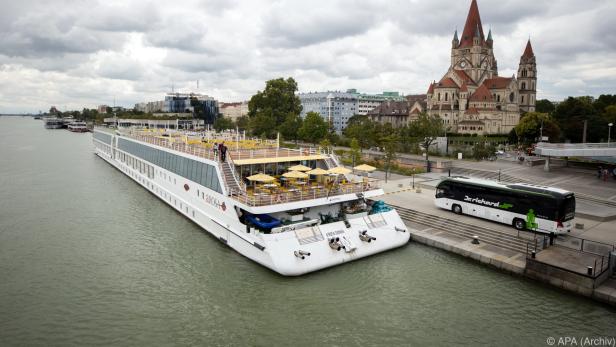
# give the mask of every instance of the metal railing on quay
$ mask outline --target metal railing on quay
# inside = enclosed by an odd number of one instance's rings
[[[615,245],[568,235],[560,236],[554,238],[554,245],[556,245],[574,250],[580,251],[581,252],[594,254],[600,256],[606,256],[610,253],[615,251],[616,247]]]

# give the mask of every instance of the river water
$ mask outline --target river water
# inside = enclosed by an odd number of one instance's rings
[[[146,345],[387,345],[546,345],[546,337],[616,335],[616,311],[596,302],[489,268],[460,257],[417,244],[299,278],[284,278],[248,260],[228,248],[93,154],[90,134],[77,134],[62,130],[45,130],[41,121],[17,117],[0,117],[0,345],[121,345],[125,346]]]

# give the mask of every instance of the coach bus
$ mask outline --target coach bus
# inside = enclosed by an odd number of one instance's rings
[[[463,177],[453,177],[442,180],[437,186],[435,198],[435,206],[449,210],[457,214],[464,214],[478,217],[510,225],[519,230],[525,229],[539,232],[561,234],[572,230],[572,221],[575,215],[575,198],[574,193],[557,188],[518,183],[514,184],[502,184],[497,182]]]

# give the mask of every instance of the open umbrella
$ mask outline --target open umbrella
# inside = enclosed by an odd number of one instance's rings
[[[375,170],[376,170],[376,168],[372,166],[365,164],[364,164],[354,167],[355,170],[367,172],[371,172]]]
[[[260,173],[248,177],[246,178],[250,181],[263,182],[270,182],[275,181],[275,178],[271,176],[264,174]]]
[[[327,171],[330,173],[337,174],[347,174],[351,172],[351,170],[341,166],[340,166],[333,168]]]
[[[305,173],[297,171],[291,171],[283,174],[282,176],[288,178],[297,178],[302,179],[300,178],[305,178],[309,177],[309,175]]]
[[[296,166],[289,167],[288,170],[291,171],[308,171],[312,169],[308,167],[303,165],[294,165]]]
[[[320,168],[317,168],[310,171],[306,172],[307,174],[312,175],[323,175],[328,174],[328,171]]]

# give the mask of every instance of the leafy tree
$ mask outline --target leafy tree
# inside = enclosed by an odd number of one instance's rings
[[[218,132],[220,132],[227,129],[231,129],[235,128],[235,124],[234,123],[230,118],[224,117],[223,118],[222,116],[217,118],[213,125],[215,130]]]
[[[488,141],[477,141],[474,146],[473,149],[473,158],[477,160],[480,160],[487,159],[494,156],[495,154],[496,149],[494,145],[491,143],[486,142]]]
[[[417,137],[420,145],[426,152],[426,168],[428,172],[430,171],[429,160],[429,150],[438,136],[442,136],[446,130],[442,121],[439,116],[431,116],[425,113],[418,115],[418,119],[409,125],[409,134],[414,137]]]
[[[560,136],[560,129],[557,123],[546,113],[530,112],[523,117],[515,128],[515,132],[520,141],[526,144],[538,141],[541,134],[544,136],[548,136],[551,141],[557,141]],[[543,131],[541,131],[541,127],[543,124]]]
[[[250,120],[248,116],[242,116],[238,118],[237,118],[235,122],[235,127],[236,127],[241,130],[246,130],[249,128],[249,124]]]
[[[279,127],[281,133],[285,139],[294,140],[295,143],[297,143],[299,136],[298,131],[301,127],[303,122],[302,118],[297,114],[289,113],[284,121]]]
[[[319,142],[324,139],[327,135],[328,131],[328,124],[319,114],[315,112],[308,112],[304,120],[302,125],[299,129],[299,137],[305,141],[315,144]]]
[[[370,147],[374,144],[375,140],[374,131],[375,124],[368,117],[364,115],[355,115],[348,120],[347,125],[343,132],[346,137],[350,138],[354,138],[358,140],[361,151]]]
[[[584,121],[587,121],[587,142],[595,142],[599,141],[604,133],[605,126],[603,121],[593,105],[593,101],[592,97],[569,97],[558,105],[552,114],[553,118],[561,129],[561,133],[563,138],[575,143],[583,142],[583,135]]]
[[[386,170],[385,175],[385,182],[387,182],[392,163],[394,162],[397,157],[396,153],[398,145],[398,139],[396,135],[392,134],[384,137],[379,140],[382,145],[385,153],[384,158],[384,162]]]
[[[274,138],[277,132],[276,129],[276,118],[270,113],[262,112],[250,117],[249,126],[253,134],[258,136],[270,138]]]
[[[549,113],[553,112],[555,108],[554,104],[550,101],[546,99],[541,99],[536,101],[535,107],[535,111],[541,113]]]
[[[326,152],[330,153],[332,149],[332,145],[328,138],[326,138],[319,142],[319,147]]]
[[[286,79],[280,78],[267,81],[265,89],[252,96],[248,104],[249,110],[248,114],[251,120],[250,124],[254,134],[264,136],[271,137],[275,136],[276,132],[289,114],[299,115],[302,109],[301,102],[299,98],[295,93],[298,89],[296,81],[290,77]]]
[[[353,167],[359,164],[361,157],[361,148],[357,139],[353,138],[350,143],[350,153]]]

